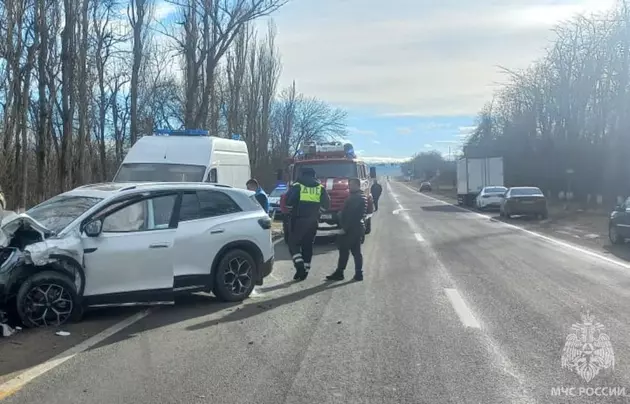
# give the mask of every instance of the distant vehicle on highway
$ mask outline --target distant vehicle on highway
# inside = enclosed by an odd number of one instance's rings
[[[500,208],[503,197],[507,190],[507,188],[503,186],[488,186],[483,188],[479,194],[476,199],[475,205],[477,209],[481,210],[488,209],[498,209]]]
[[[59,325],[71,319],[78,319],[84,307],[160,303],[172,303],[177,293],[212,292],[221,300],[231,302],[242,301],[271,273],[274,262],[274,249],[271,233],[271,219],[261,208],[253,193],[226,186],[197,183],[104,183],[80,187],[52,198],[19,215],[3,216],[0,231],[0,311],[10,312],[16,309],[22,323],[28,327]]]
[[[630,197],[621,204],[615,207],[609,217],[609,238],[612,244],[625,244],[626,239],[630,238]]]
[[[432,187],[430,182],[426,181],[420,184],[419,191],[422,192],[426,191],[430,192],[432,191]]]
[[[515,215],[532,216],[538,217],[544,219],[548,218],[548,213],[546,197],[540,189],[536,187],[511,187],[506,192],[501,202],[500,209],[500,217],[510,218]]]

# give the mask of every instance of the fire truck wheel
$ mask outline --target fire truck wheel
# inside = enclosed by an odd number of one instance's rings
[[[365,233],[366,235],[371,233],[371,218],[365,221]]]

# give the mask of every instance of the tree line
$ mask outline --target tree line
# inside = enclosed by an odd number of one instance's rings
[[[607,12],[595,15],[581,15],[554,28],[555,40],[543,56],[526,69],[518,71],[502,69],[509,80],[479,114],[476,129],[467,141],[467,146],[489,155],[500,155],[504,157],[506,186],[534,185],[553,195],[569,189],[579,201],[595,200],[594,195],[600,195],[611,204],[617,197],[630,195],[630,95],[629,91],[630,59],[630,11],[625,0]]]
[[[0,0],[0,183],[10,208],[25,208],[54,195],[85,183],[111,180],[129,147],[140,137],[150,135],[158,128],[179,129],[208,129],[211,134],[224,137],[239,133],[248,145],[253,173],[265,184],[273,183],[275,169],[280,168],[301,142],[345,135],[345,112],[299,92],[294,83],[286,88],[277,88],[282,66],[275,40],[275,28],[272,21],[262,32],[255,28],[255,22],[274,13],[284,5],[285,0],[180,0],[161,3],[149,0]],[[176,10],[167,17],[160,15],[160,7],[166,5]]]

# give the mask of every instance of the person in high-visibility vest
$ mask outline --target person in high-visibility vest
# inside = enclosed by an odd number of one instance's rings
[[[317,231],[320,213],[320,209],[327,210],[330,206],[330,199],[325,188],[316,178],[315,171],[311,168],[304,168],[297,182],[292,185],[286,196],[286,205],[290,212],[289,239],[289,248],[296,271],[294,280],[301,281],[306,279],[310,270],[313,253],[313,246]]]

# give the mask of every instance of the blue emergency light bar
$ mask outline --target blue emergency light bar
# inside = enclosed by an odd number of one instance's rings
[[[159,129],[154,132],[154,136],[209,136],[209,130],[195,129],[177,130],[163,129]]]

